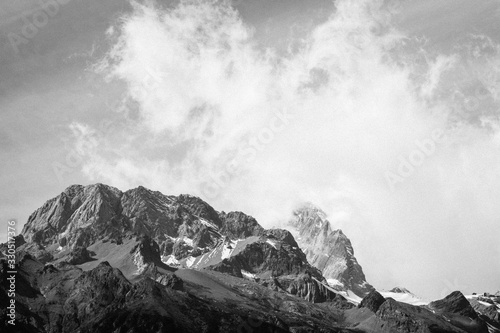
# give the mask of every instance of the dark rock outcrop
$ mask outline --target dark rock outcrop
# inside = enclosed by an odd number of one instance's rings
[[[386,323],[392,332],[419,332],[423,333],[440,332],[450,332],[463,333],[464,331],[448,322],[444,318],[435,315],[430,311],[424,308],[398,302],[391,298],[387,298],[385,302],[380,306],[376,313],[376,316]]]
[[[373,312],[377,312],[381,305],[385,302],[385,298],[378,292],[376,290],[372,290],[368,295],[363,298],[359,305],[359,308],[367,308],[371,310]]]
[[[82,247],[75,247],[71,252],[69,256],[68,263],[72,264],[73,265],[79,265],[92,260],[92,258],[91,254],[86,248]]]
[[[253,217],[247,215],[241,212],[233,212],[225,213],[223,212],[219,214],[222,221],[223,228],[222,226],[221,233],[234,240],[239,239],[243,239],[252,236],[258,236],[262,234],[264,230]]]
[[[441,313],[452,313],[467,317],[474,319],[478,317],[477,313],[474,310],[469,302],[465,297],[460,291],[454,291],[443,299],[431,302],[429,305],[430,308]]]
[[[458,291],[454,291],[449,295],[442,299],[429,303],[429,308],[446,318],[451,323],[469,333],[488,333],[488,324],[481,318],[480,318],[472,306],[462,293]]]

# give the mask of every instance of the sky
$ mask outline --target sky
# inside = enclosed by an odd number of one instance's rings
[[[370,283],[381,290],[400,285],[427,299],[438,299],[458,289],[466,293],[500,290],[500,204],[500,133],[499,108],[500,56],[500,0],[423,0],[419,1],[365,0],[239,0],[217,1],[20,0],[0,3],[0,203],[1,237],[5,239],[8,219],[18,220],[18,232],[34,210],[72,184],[104,183],[126,190],[140,185],[169,194],[187,193],[200,196],[218,210],[240,210],[254,216],[265,227],[281,227],[299,204],[310,201],[326,211],[333,228],[341,228],[353,243],[356,256]]]

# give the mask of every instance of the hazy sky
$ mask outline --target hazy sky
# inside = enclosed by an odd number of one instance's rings
[[[261,0],[141,2],[89,0],[19,0],[0,3],[0,218],[4,226],[0,233],[4,239],[7,219],[17,218],[20,227],[34,210],[72,184],[106,183],[124,190],[141,185],[170,194],[188,193],[202,197],[219,210],[241,210],[254,216],[266,227],[279,226],[299,202],[311,201],[327,211],[334,228],[342,228],[350,238],[369,282],[381,289],[401,285],[424,297],[438,298],[458,289],[468,293],[500,290],[500,204],[500,160],[499,83],[500,1],[446,0],[392,1]]]

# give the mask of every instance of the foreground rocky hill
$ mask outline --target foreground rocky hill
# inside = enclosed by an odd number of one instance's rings
[[[240,212],[218,212],[201,199],[188,195],[168,196],[141,187],[124,192],[102,184],[87,186],[73,185],[58,196],[48,201],[30,216],[21,234],[17,239],[16,326],[7,326],[8,272],[4,257],[0,271],[0,332],[7,332],[423,332],[500,332],[497,302],[488,303],[481,299],[468,300],[457,291],[437,302],[418,306],[400,302],[377,292],[366,282],[348,239],[330,228],[318,211],[302,211],[295,222],[300,239],[287,230],[279,229],[264,230],[253,217]],[[342,285],[366,297],[359,303],[345,294],[338,286],[329,285],[326,277],[332,277],[333,272]],[[321,266],[316,253],[323,250],[332,260]],[[346,263],[343,269],[332,270],[333,262],[340,261]],[[397,295],[409,292],[400,288],[384,295]],[[303,237],[317,242],[308,248]],[[6,244],[0,246],[0,258],[6,251]]]

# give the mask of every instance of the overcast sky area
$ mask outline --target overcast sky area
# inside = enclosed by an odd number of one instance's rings
[[[370,283],[382,290],[402,285],[423,298],[438,299],[457,289],[466,293],[500,290],[500,88],[500,0],[420,0],[416,1],[336,0],[265,0],[132,2],[115,0],[14,0],[0,2],[0,236],[5,240],[7,220],[17,218],[19,231],[33,211],[70,185],[101,182],[125,190],[141,185],[168,194],[190,193],[201,197],[218,210],[238,210],[254,216],[265,227],[280,226],[301,202],[312,202],[326,211],[334,228],[341,228],[353,243],[355,254]]]

